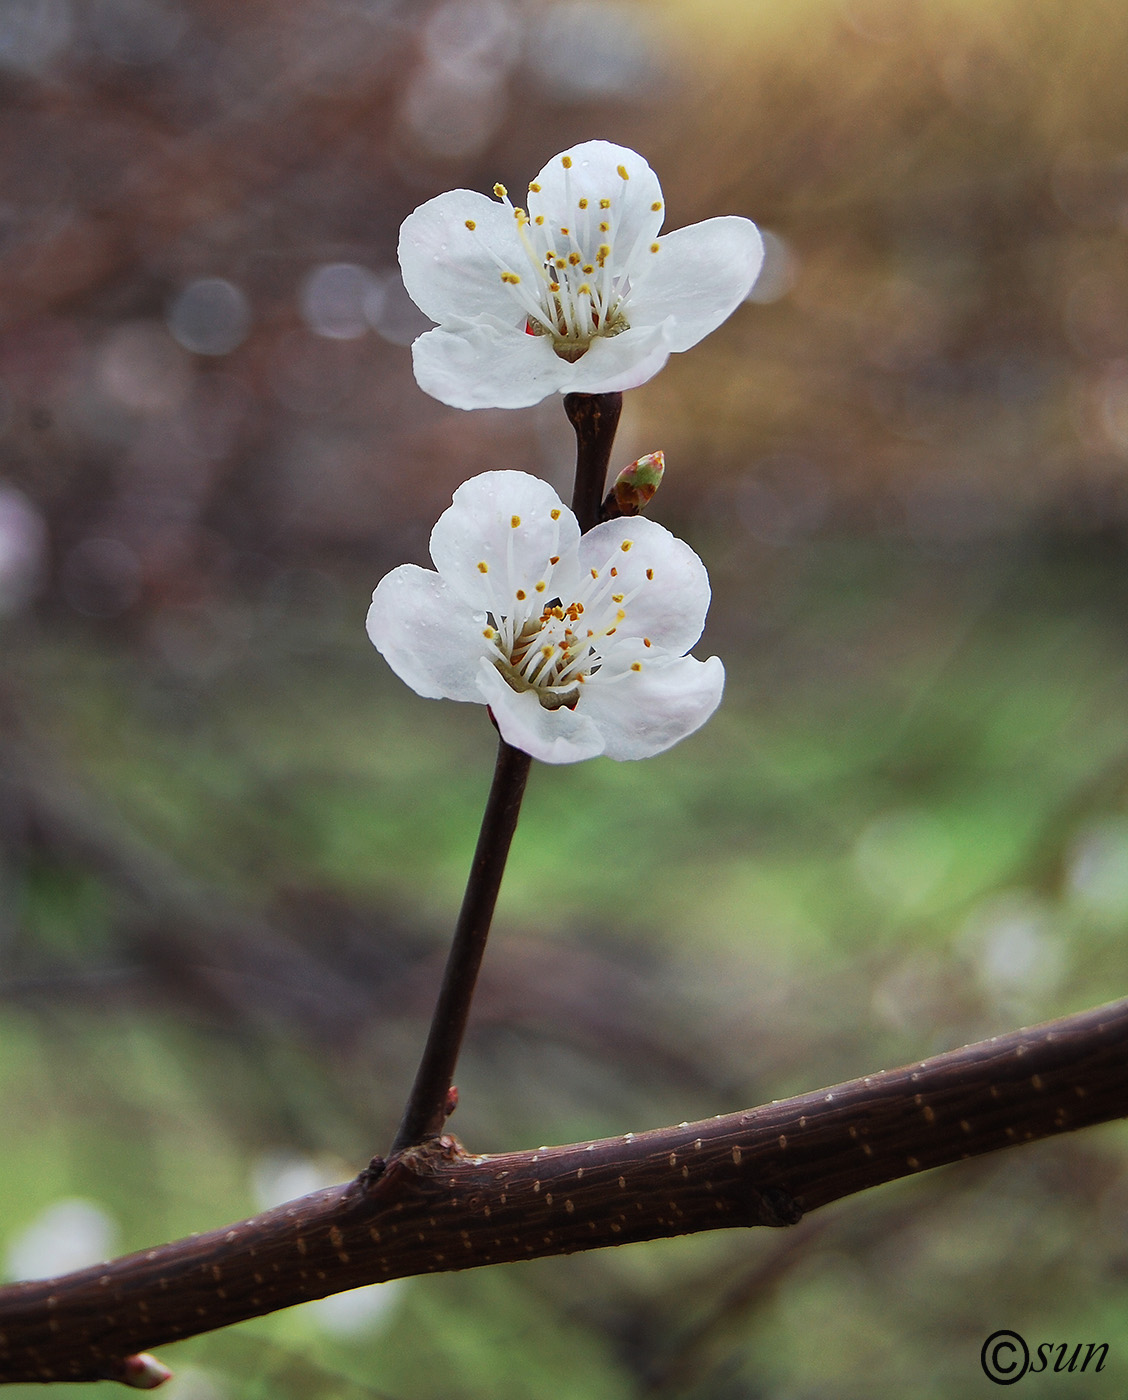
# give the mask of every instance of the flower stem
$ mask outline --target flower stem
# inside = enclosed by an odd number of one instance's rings
[[[495,770],[468,881],[422,1059],[390,1153],[392,1157],[439,1135],[452,1109],[451,1085],[495,907],[532,760],[530,756],[500,739]],[[621,392],[597,395],[569,394],[563,402],[577,437],[577,459],[572,508],[583,533],[599,523],[608,464],[622,405]]]
[[[439,1134],[449,1113],[448,1097],[492,918],[531,763],[530,756],[501,740],[495,770],[462,905],[423,1056],[391,1151],[393,1155]]]
[[[586,533],[600,522],[605,482],[613,444],[622,408],[622,393],[615,392],[593,395],[574,393],[564,396],[565,411],[575,431],[577,440],[577,459],[572,507],[582,532]]]

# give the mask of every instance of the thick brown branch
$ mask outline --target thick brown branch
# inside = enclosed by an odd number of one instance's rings
[[[316,1193],[250,1220],[52,1280],[23,1283],[0,1290],[0,1381],[119,1378],[123,1359],[148,1348],[372,1281],[537,1257],[723,1227],[789,1224],[821,1205],[930,1167],[1128,1115],[1128,999],[810,1094],[694,1124],[532,1152],[474,1156],[448,1137],[374,1166],[349,1184]]]

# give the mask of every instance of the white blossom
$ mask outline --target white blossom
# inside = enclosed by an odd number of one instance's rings
[[[422,696],[487,703],[506,742],[547,763],[568,763],[602,754],[617,759],[636,759],[658,754],[701,726],[718,707],[725,671],[716,656],[702,662],[685,654],[701,635],[711,594],[705,566],[691,549],[654,521],[639,517],[604,522],[582,536],[575,518],[546,483],[525,473],[496,470],[462,483],[432,532],[430,546],[435,572],[409,564],[393,569],[375,589],[367,623],[369,636],[397,675]]]
[[[529,186],[526,207],[514,206],[503,186],[494,186],[495,200],[467,189],[445,192],[416,209],[402,225],[398,252],[405,286],[418,307],[438,325],[414,341],[415,377],[425,391],[455,408],[524,407],[557,392],[603,393],[637,387],[660,370],[671,353],[688,349],[721,324],[750,292],[763,260],[763,243],[755,226],[744,217],[718,217],[660,236],[665,209],[659,181],[644,159],[633,151],[604,141],[589,141],[552,159]]]

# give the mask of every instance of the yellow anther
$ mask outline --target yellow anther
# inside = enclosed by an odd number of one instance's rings
[[[616,617],[616,623],[620,622],[624,620],[626,616],[626,612],[621,608],[617,610]]]
[[[611,200],[607,198],[604,198],[599,201],[599,207],[602,209],[609,209],[611,206]]]
[[[568,169],[572,168],[573,162],[571,157],[565,154],[562,158],[562,164],[563,168]]]
[[[496,635],[494,629],[490,627],[486,627],[482,632],[483,637],[491,641]]]
[[[488,564],[484,561],[479,561],[477,567],[479,571],[483,574],[488,573]]]
[[[561,512],[559,508],[553,509],[550,513],[551,519],[555,520],[554,521],[559,519]]]
[[[561,226],[561,233],[566,236],[570,236],[570,228],[563,226]]]
[[[610,255],[612,250],[610,245],[605,243],[600,245],[597,251],[597,256],[601,261]]]
[[[540,581],[535,585],[535,589],[538,593],[545,591],[546,585],[544,581]]]
[[[576,296],[585,295],[590,297],[593,296],[592,290],[588,284],[584,283],[579,286],[576,292]]]
[[[539,226],[544,224],[545,220],[543,215],[537,215],[535,218],[535,223]]]
[[[501,282],[513,285],[519,284],[521,280],[519,275],[510,271],[501,272]]]
[[[581,198],[578,203],[578,207],[583,210],[588,208],[589,202],[587,198]]]
[[[622,552],[629,552],[633,545],[633,540],[624,540],[620,547]]]
[[[648,648],[652,647],[651,639],[644,637],[643,640],[644,645]]]
[[[582,269],[585,275],[590,275],[594,273],[595,269],[594,264],[585,264]]]
[[[494,195],[500,199],[507,197],[507,190],[505,186],[499,183],[495,183],[493,189]]]
[[[655,201],[651,206],[651,210],[654,212],[658,212],[662,209],[662,205],[661,201]]]
[[[566,268],[567,264],[566,260],[557,258],[555,264],[558,269],[562,270]]]
[[[539,183],[534,182],[529,185],[529,191],[532,193],[540,193],[542,188]]]
[[[617,172],[623,181],[629,180],[629,175],[624,165],[620,164],[617,168]]]
[[[551,556],[549,560],[550,565],[555,566],[560,561],[560,556]],[[554,518],[560,513],[556,512],[554,514]]]
[[[641,662],[635,662],[631,663],[630,669],[635,672],[640,672],[642,668]]]
[[[615,566],[610,569],[610,574],[613,578],[618,576],[618,570]]]
[[[660,245],[656,242],[650,245],[649,251],[655,255],[660,249]]]
[[[549,283],[549,290],[554,294],[560,291],[560,283],[554,281]]]
[[[590,569],[591,577],[596,580],[599,576],[598,570],[592,568]]]
[[[519,601],[523,601],[526,599],[527,595],[525,591],[521,589],[516,591],[515,597]]]
[[[511,527],[516,528],[520,526],[521,522],[521,518],[517,515],[513,515],[511,518]]]
[[[568,261],[571,266],[577,266],[582,262],[581,255],[577,252],[573,251],[569,256]]]
[[[652,568],[648,568],[646,571],[646,578],[651,581],[653,580],[654,576],[654,572]]]
[[[468,230],[473,231],[476,229],[476,222],[468,218],[465,222],[465,226]]]
[[[612,595],[612,600],[617,603],[622,603],[624,598],[624,594],[621,593]]]

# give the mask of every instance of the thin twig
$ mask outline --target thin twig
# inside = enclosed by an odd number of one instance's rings
[[[449,1094],[494,911],[531,764],[531,757],[500,739],[495,769],[473,862],[422,1059],[391,1152],[392,1157],[439,1134],[450,1111]]]
[[[472,867],[421,1062],[389,1158],[438,1136],[454,1105],[451,1086],[512,838],[515,831],[532,758],[501,739],[492,783]],[[577,452],[573,507],[582,532],[598,524],[606,474],[622,404],[621,393],[565,396],[565,410],[576,432]]]
[[[600,522],[607,471],[622,407],[622,393],[612,393],[592,395],[575,393],[564,396],[564,408],[577,437],[577,461],[572,506],[582,532],[586,533]]]

